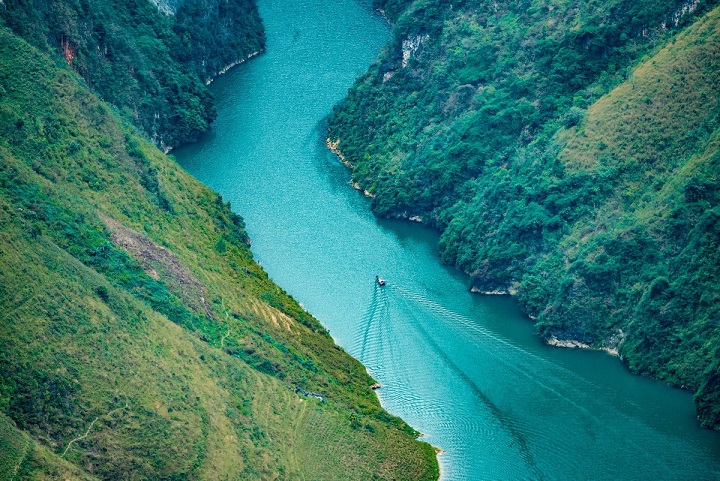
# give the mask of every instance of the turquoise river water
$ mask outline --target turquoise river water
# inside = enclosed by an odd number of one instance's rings
[[[410,222],[377,220],[370,212],[368,200],[349,186],[349,172],[325,149],[323,121],[391,37],[386,22],[357,0],[259,0],[268,38],[266,52],[217,79],[212,88],[217,100],[219,115],[212,132],[198,143],[175,152],[178,162],[197,178],[221,193],[245,219],[256,258],[276,281],[329,329],[337,343],[363,362],[383,387],[377,392],[384,406],[424,434],[422,439],[444,450],[439,456],[443,480],[547,479],[638,480],[720,480],[720,435],[697,427],[691,394],[627,372],[619,360],[605,353],[556,348],[542,344],[512,298],[475,296],[468,292],[469,278],[438,263],[436,233]],[[387,279],[388,285],[381,289],[373,282],[376,273]]]

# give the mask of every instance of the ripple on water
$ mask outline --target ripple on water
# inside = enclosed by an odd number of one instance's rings
[[[425,430],[439,447],[465,445],[471,448],[483,448],[477,455],[491,457],[496,465],[503,464],[495,451],[515,451],[516,455],[500,473],[505,474],[514,471],[518,461],[534,470],[534,460],[525,440],[515,430],[512,424],[506,423],[495,405],[472,379],[451,360],[423,325],[427,320],[421,307],[434,308],[432,303],[419,297],[395,298],[391,308],[388,300],[390,289],[379,291],[375,289],[371,303],[361,321],[353,348],[368,367],[370,373],[384,384],[380,397],[388,406],[394,406],[397,414],[408,420],[421,419]],[[453,404],[458,383],[469,385],[476,398]],[[445,362],[433,366],[432,377],[421,368],[432,356],[441,357]],[[404,350],[402,356],[397,355],[399,340],[413,348]],[[448,312],[435,309],[434,320],[440,315],[448,316]],[[457,462],[449,456],[444,458],[447,462]]]
[[[440,457],[444,480],[515,479],[626,479],[635,481],[720,479],[718,441],[695,428],[690,396],[638,380],[617,368],[619,363],[587,353],[551,350],[539,344],[513,302],[467,295],[467,278],[438,264],[436,235],[415,224],[374,220],[365,198],[347,187],[348,173],[325,149],[323,120],[390,37],[386,23],[353,0],[258,1],[268,37],[268,52],[212,83],[219,114],[211,135],[175,153],[182,165],[222,194],[245,219],[255,254],[278,284],[307,306],[352,354],[365,362],[371,375],[385,386],[377,392],[385,407],[425,433],[427,441],[446,451]],[[382,289],[370,281],[379,270],[392,271],[397,280]],[[298,39],[287,33],[301,30]]]
[[[558,441],[556,434],[548,430],[546,425],[534,423],[525,416],[516,416],[512,409],[498,407],[493,389],[498,377],[513,376],[526,379],[514,397],[531,397],[538,387],[556,395],[558,402],[568,403],[583,414],[588,412],[563,393],[585,380],[572,373],[516,346],[476,324],[470,319],[452,311],[420,295],[397,286],[388,286],[384,289],[375,288],[369,306],[359,325],[352,351],[367,365],[370,373],[384,385],[379,397],[399,415],[411,422],[420,418],[429,438],[440,446],[463,446],[494,462],[493,475],[514,477],[530,471],[540,480],[549,464],[544,460],[551,460],[553,469],[569,472],[579,469],[572,446]],[[462,370],[448,354],[449,347],[428,328],[439,323],[450,329],[462,329],[465,335],[462,341],[472,347],[472,354],[489,367],[480,371],[484,376]],[[552,384],[533,378],[533,371],[538,363],[559,371]],[[557,412],[557,405],[535,405],[538,415],[551,415]],[[466,385],[463,391],[472,393],[471,397],[455,404],[457,384]],[[432,359],[440,357],[443,363],[433,365],[432,376],[422,366]],[[460,463],[449,454],[443,458],[446,463]],[[502,406],[513,406],[513,399],[503,399]]]

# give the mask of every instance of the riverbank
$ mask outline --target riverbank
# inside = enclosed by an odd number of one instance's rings
[[[590,345],[576,340],[568,339],[561,340],[554,337],[550,337],[550,338],[546,340],[546,344],[557,347],[568,348],[575,348],[591,350],[602,351],[606,352],[611,355],[616,357],[621,358],[617,348],[603,347],[594,347]]]
[[[224,67],[208,79],[205,81],[205,85],[209,86],[216,78],[228,72],[232,68],[241,64],[262,53],[265,50],[259,50],[250,54],[246,57],[233,62],[228,65]]]
[[[340,138],[333,141],[328,137],[326,140],[326,146],[340,161],[344,165],[352,171],[354,170],[354,166],[348,161],[342,152],[339,147],[340,143]],[[367,190],[363,189],[357,182],[352,179],[348,182],[354,189],[360,191],[367,197],[371,198],[375,198],[376,196]],[[413,218],[409,220],[416,220],[416,218]]]

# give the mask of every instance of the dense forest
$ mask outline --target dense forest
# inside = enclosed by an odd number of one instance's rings
[[[711,0],[553,2],[541,0],[494,1],[376,0],[375,4],[395,25],[395,39],[378,60],[358,81],[330,118],[328,142],[353,170],[353,181],[373,198],[372,206],[378,215],[419,220],[441,230],[440,248],[443,260],[471,274],[475,291],[503,291],[516,296],[547,342],[572,341],[618,353],[630,369],[693,390],[701,423],[720,429],[720,256],[720,11]]]
[[[169,3],[158,1],[156,5],[147,0],[57,0],[6,0],[0,9],[0,17],[4,24],[40,50],[63,58],[67,65],[84,79],[88,87],[119,109],[123,116],[140,127],[145,135],[161,148],[166,149],[196,140],[199,135],[208,130],[216,115],[212,97],[204,84],[224,68],[264,49],[264,31],[253,0],[218,1],[214,0],[188,0]]]
[[[187,140],[193,137],[177,131],[175,115],[201,116],[201,111],[179,113],[185,104],[199,108],[209,99],[201,81],[235,57],[191,32],[202,24],[201,5],[215,5],[217,16],[253,7],[251,2],[186,2],[175,12],[170,5],[92,1],[3,2],[0,37],[0,479],[383,479],[432,480],[439,476],[434,448],[415,439],[419,433],[381,408],[364,367],[335,345],[326,330],[273,282],[253,260],[242,220],[218,194],[201,185],[149,141],[151,136]],[[156,132],[145,123],[154,105],[164,106]],[[239,37],[240,58],[261,44]],[[255,24],[246,38],[262,38]],[[211,55],[204,65],[197,55]],[[172,44],[179,39],[188,49]]]

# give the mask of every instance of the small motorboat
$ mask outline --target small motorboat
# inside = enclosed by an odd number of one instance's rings
[[[376,281],[379,286],[385,286],[386,283],[385,280],[384,280],[378,276],[376,276]]]

